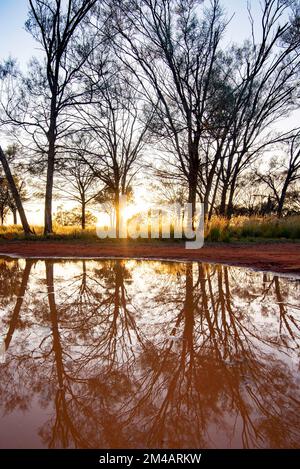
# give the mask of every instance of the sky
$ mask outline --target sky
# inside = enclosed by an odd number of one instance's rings
[[[33,55],[37,52],[38,48],[37,44],[25,30],[24,25],[27,17],[28,5],[28,0],[0,0],[0,29],[1,33],[0,48],[0,61],[9,56],[17,58],[21,68],[25,69],[28,62]],[[229,19],[235,11],[235,14],[228,28],[228,37],[232,40],[237,42],[246,37],[249,30],[249,23],[247,19],[246,0],[227,0],[222,2]],[[252,0],[252,6],[254,17],[259,11],[259,0]]]
[[[0,0],[0,63],[10,56],[16,59],[21,69],[25,71],[28,63],[32,56],[40,54],[39,47],[32,37],[25,30],[24,24],[27,18],[28,6],[28,0]],[[231,19],[227,31],[225,43],[240,42],[249,37],[250,29],[247,8],[247,0],[223,0],[222,3],[228,19]],[[41,223],[43,219],[42,209],[40,204],[29,207],[29,219],[32,223],[37,221]],[[298,126],[300,112],[288,121],[278,124],[285,129]],[[259,17],[260,9],[260,0],[251,0],[251,10],[254,19]]]
[[[26,65],[30,59],[35,53],[37,46],[32,37],[25,31],[24,24],[27,18],[28,4],[27,0],[0,0],[0,59],[1,61],[11,55],[13,57],[17,58],[21,68],[26,68]]]

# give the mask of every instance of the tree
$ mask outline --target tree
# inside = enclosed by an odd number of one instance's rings
[[[52,233],[52,202],[54,175],[58,149],[58,141],[70,131],[71,124],[68,118],[68,112],[75,102],[77,103],[84,98],[77,80],[79,71],[85,62],[93,45],[85,41],[83,32],[79,30],[87,16],[95,4],[97,0],[69,0],[65,2],[58,0],[29,0],[30,8],[29,17],[26,23],[26,28],[41,46],[45,57],[44,61],[33,60],[31,64],[31,72],[29,76],[24,82],[25,90],[29,95],[30,105],[26,110],[28,117],[25,125],[35,128],[32,136],[42,155],[46,155],[47,174],[45,200],[45,223],[44,234]]]
[[[24,176],[26,173],[25,171],[26,169],[22,163],[23,157],[20,147],[16,144],[12,144],[7,147],[6,151],[6,155],[9,162],[10,166],[13,171],[13,178],[19,194],[22,204],[28,200],[28,194],[25,180]],[[9,208],[12,213],[13,217],[13,222],[16,226],[17,222],[17,206],[15,200],[10,193],[9,202]]]
[[[282,158],[273,158],[270,163],[268,169],[257,173],[258,179],[262,182],[270,189],[273,196],[275,198],[277,210],[277,216],[282,217],[285,204],[290,189],[296,181],[300,181],[300,132],[298,132],[285,142],[285,147],[287,148],[286,157]]]
[[[8,185],[6,179],[0,176],[0,217],[1,225],[5,224],[4,223],[4,220],[9,210],[9,204],[10,194]]]
[[[262,5],[261,22],[261,28],[257,36],[253,20],[249,9],[252,28],[252,40],[247,42],[242,46],[229,51],[233,61],[232,72],[229,76],[229,84],[232,89],[233,100],[231,104],[233,118],[228,129],[227,142],[222,153],[221,165],[220,169],[222,189],[221,194],[220,213],[230,217],[232,213],[233,201],[238,182],[240,176],[256,158],[260,157],[271,144],[284,138],[284,132],[274,133],[272,127],[276,121],[288,115],[294,107],[297,76],[299,72],[300,59],[299,48],[299,37],[292,42],[286,44],[285,39],[293,29],[293,20],[289,21],[285,18],[290,11],[291,1],[265,0]]]
[[[250,9],[249,16],[252,29],[251,38],[241,46],[232,46],[222,51],[221,40],[226,30],[226,24],[219,1],[212,1],[210,6],[201,8],[199,2],[163,1],[143,1],[133,1],[115,7],[115,27],[119,34],[116,38],[116,52],[142,83],[145,97],[156,111],[151,131],[161,138],[162,147],[171,157],[165,162],[174,174],[174,181],[180,175],[187,182],[189,190],[188,201],[192,204],[194,213],[197,193],[204,206],[205,212],[211,214],[216,201],[221,197],[220,210],[222,214],[230,216],[239,177],[255,159],[260,157],[266,147],[282,136],[274,136],[269,127],[277,120],[287,115],[293,108],[299,68],[299,36],[293,35],[294,41],[287,42],[287,37],[295,28],[295,21],[286,19],[292,13],[290,1],[265,0],[262,4],[260,28],[255,28]],[[174,153],[177,160],[174,164]]]
[[[82,135],[78,134],[72,140],[72,145],[74,149],[69,152],[60,171],[60,176],[56,185],[54,186],[58,192],[60,197],[79,203],[81,208],[81,215],[80,223],[83,230],[86,226],[86,210],[92,203],[97,201],[100,193],[99,184],[99,178],[96,177],[94,169],[84,161],[84,159],[88,150],[89,143]]]
[[[14,178],[16,186],[20,195],[20,196],[22,203],[26,202],[28,199],[28,195],[26,187],[25,181],[15,176]],[[9,201],[9,208],[12,213],[13,219],[13,224],[17,225],[18,221],[17,217],[18,211],[14,198],[11,195]]]
[[[188,186],[188,202],[192,204],[192,217],[195,214],[198,178],[200,166],[200,142],[210,122],[209,103],[212,97],[210,86],[224,27],[219,0],[212,0],[210,7],[201,7],[198,1],[183,2],[179,0],[141,1],[137,0],[118,5],[115,24],[121,38],[117,45],[120,54],[140,80],[149,103],[156,111],[157,119],[152,129],[165,143],[166,150],[176,155],[179,169]],[[130,65],[133,58],[136,65]]]
[[[116,237],[119,238],[120,216],[120,195],[130,196],[132,191],[132,183],[136,175],[142,168],[141,159],[145,145],[148,143],[149,130],[152,114],[144,115],[141,98],[138,86],[120,65],[114,63],[116,59],[108,57],[104,60],[108,67],[103,70],[102,61],[98,62],[97,57],[88,63],[87,84],[93,91],[93,103],[85,107],[81,114],[84,128],[88,130],[91,140],[90,147],[84,158],[85,163],[92,169],[97,179],[102,183],[105,194],[113,195],[116,220]]]
[[[5,173],[6,179],[10,189],[15,204],[20,216],[21,221],[25,235],[29,235],[32,234],[32,230],[31,230],[27,220],[23,205],[16,183],[14,178],[12,174],[6,157],[1,147],[0,148],[0,160],[2,164]]]
[[[19,213],[21,221],[25,235],[29,235],[32,234],[24,209],[20,195],[18,189],[11,171],[10,165],[8,159],[6,155],[3,151],[0,145],[0,161],[2,165],[5,176],[10,189],[11,195],[14,201],[14,203]],[[5,63],[0,65],[0,82],[3,82],[8,76],[8,78],[15,75],[15,65],[13,61],[9,60]],[[1,85],[1,101],[3,92]],[[2,126],[2,115],[1,117],[0,123]]]
[[[81,224],[82,224],[82,214],[81,210],[75,207],[76,208],[74,208],[70,210],[58,210],[58,211],[55,216],[55,222],[62,226],[77,226]],[[85,229],[86,225],[95,225],[97,220],[97,219],[90,211],[86,211],[85,214],[85,226],[81,229]]]

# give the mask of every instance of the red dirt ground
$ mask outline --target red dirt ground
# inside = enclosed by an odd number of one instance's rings
[[[245,266],[256,269],[284,273],[295,273],[300,274],[300,243],[281,242],[245,244],[209,244],[198,250],[186,250],[183,245],[163,243],[153,245],[139,242],[134,245],[124,242],[118,245],[115,244],[79,241],[9,241],[0,243],[0,255],[15,255],[19,257],[38,257],[42,258],[53,257],[86,257],[90,258],[107,257],[144,258],[190,260]]]

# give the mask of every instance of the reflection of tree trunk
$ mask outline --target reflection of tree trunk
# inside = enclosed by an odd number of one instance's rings
[[[174,362],[174,367],[166,388],[163,399],[159,406],[158,410],[155,414],[149,433],[147,444],[152,447],[163,440],[164,436],[166,421],[169,413],[173,412],[175,402],[177,410],[181,404],[176,399],[176,392],[181,391],[185,386],[185,390],[192,398],[195,387],[195,380],[197,372],[194,358],[195,356],[194,348],[195,300],[194,296],[195,290],[193,279],[193,263],[186,264],[185,285],[185,294],[183,306],[177,318],[175,326],[171,333],[172,337],[176,335],[177,329],[183,321],[183,327],[182,344],[180,358]],[[164,372],[164,366],[173,350],[175,342],[171,341],[167,348],[162,351],[159,357],[158,362],[159,366],[157,366],[149,385],[150,390],[154,388],[155,384],[160,381]],[[187,400],[190,404],[193,400],[193,398]],[[196,404],[200,406],[199,400]],[[184,409],[187,413],[188,407]]]
[[[210,340],[213,345],[213,349],[215,353],[215,357],[219,360],[222,360],[222,354],[220,350],[219,338],[216,335],[216,330],[214,326],[215,318],[212,322],[212,320],[209,308],[209,304],[210,292],[207,293],[206,288],[206,278],[203,264],[201,264],[199,268],[199,281],[201,289],[202,307],[201,312],[206,320],[209,332]],[[215,316],[218,314],[218,311],[214,309],[213,312]]]
[[[184,315],[184,324],[183,339],[182,356],[181,358],[183,370],[186,362],[186,358],[188,358],[188,367],[186,371],[186,374],[188,382],[188,386],[192,388],[192,384],[194,377],[195,365],[194,336],[195,314],[195,306],[194,291],[195,289],[193,279],[193,264],[191,263],[186,265],[186,288],[185,292]]]
[[[29,278],[31,269],[33,262],[32,260],[26,260],[26,264],[23,273],[22,280],[13,314],[10,321],[9,329],[6,336],[5,341],[5,349],[8,349],[15,330],[18,324],[19,316],[22,305]]]
[[[114,282],[115,286],[114,295],[114,322],[116,322],[119,316],[121,306],[124,313],[124,320],[126,322],[128,313],[127,309],[127,305],[125,292],[124,279],[124,274],[122,261],[116,261],[114,268],[115,277]]]
[[[277,302],[279,307],[280,317],[280,323],[279,330],[280,336],[282,333],[283,325],[285,326],[290,335],[292,339],[294,339],[294,335],[292,330],[287,320],[286,315],[287,311],[286,310],[281,292],[279,280],[278,276],[275,276],[274,279],[275,289],[275,293],[277,298]]]
[[[84,444],[82,438],[77,429],[74,425],[72,419],[69,415],[68,408],[68,403],[66,397],[67,382],[65,384],[66,378],[63,361],[63,353],[59,329],[58,315],[55,298],[53,267],[53,262],[49,261],[46,261],[46,275],[48,298],[50,313],[51,328],[53,341],[53,347],[58,386],[55,403],[57,416],[50,443],[50,447],[53,447],[55,442],[55,438],[59,437],[61,438],[62,446],[65,448],[69,446],[69,431],[72,436],[75,446]]]
[[[183,337],[188,345],[190,350],[193,348],[193,344],[194,318],[194,302],[193,279],[193,264],[189,262],[186,266],[186,282],[185,295],[184,312],[184,316],[185,320]]]
[[[110,340],[114,339],[113,347],[110,349],[116,351],[116,341],[118,329],[118,325],[117,321],[120,320],[122,329],[122,337],[121,339],[125,345],[126,341],[132,342],[131,331],[135,333],[137,339],[142,345],[143,340],[137,327],[134,316],[129,310],[127,305],[126,288],[124,282],[125,270],[123,261],[115,261],[114,270],[114,293],[113,302],[114,306],[113,313],[113,319],[111,325]]]
[[[122,271],[122,267],[120,263],[121,262],[116,261],[115,268],[115,286],[114,303],[114,307],[115,319],[118,316],[120,308],[120,289],[122,289],[123,280]]]
[[[82,280],[80,293],[81,295],[85,293],[87,288],[87,273],[86,264],[86,260],[82,260]]]
[[[63,369],[62,350],[61,346],[59,330],[58,321],[58,316],[55,299],[54,287],[53,264],[51,261],[46,261],[46,277],[47,285],[48,299],[50,311],[50,317],[52,329],[53,341],[53,347],[55,355],[57,374],[60,389],[63,388]]]

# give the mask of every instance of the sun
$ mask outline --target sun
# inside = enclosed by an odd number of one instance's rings
[[[125,221],[129,220],[131,217],[141,212],[143,212],[148,209],[147,208],[146,204],[143,202],[134,202],[136,203],[131,203],[122,208],[122,216]]]

